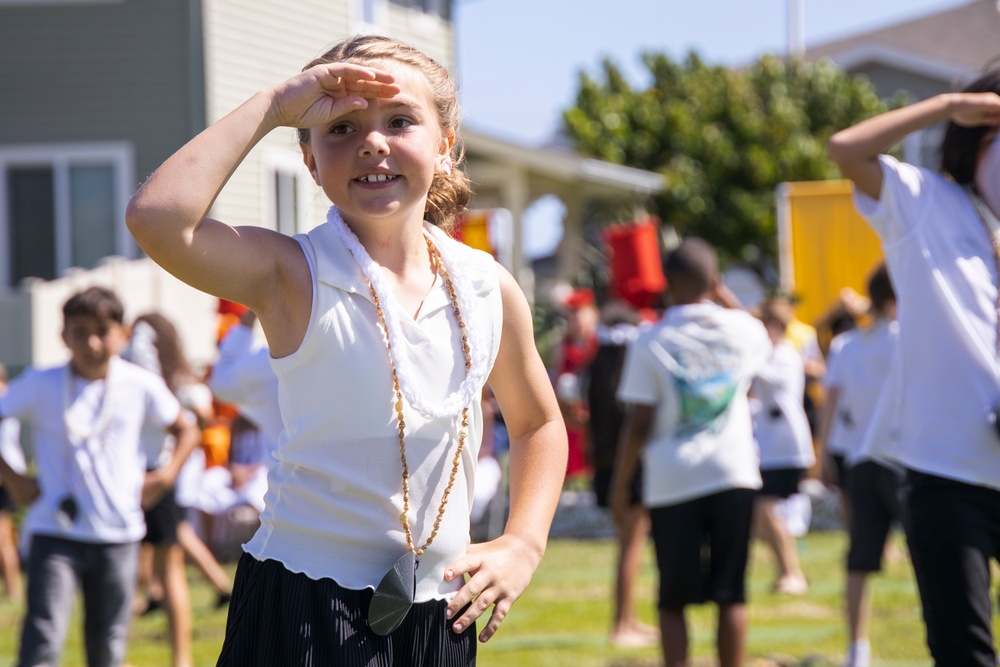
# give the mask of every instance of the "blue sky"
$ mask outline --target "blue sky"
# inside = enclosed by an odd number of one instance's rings
[[[561,111],[573,103],[578,71],[597,72],[604,56],[613,59],[637,85],[643,83],[640,54],[648,49],[680,58],[693,49],[707,62],[731,65],[745,64],[766,52],[784,53],[787,49],[787,0],[476,0],[456,0],[454,20],[457,46],[456,60],[467,126],[531,145],[544,144],[559,127]],[[805,40],[807,47],[966,3],[970,0],[801,0],[804,10]],[[525,252],[531,257],[550,253],[561,236],[559,203],[544,202],[526,215]]]

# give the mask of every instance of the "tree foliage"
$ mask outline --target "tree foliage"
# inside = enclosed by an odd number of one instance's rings
[[[580,73],[576,104],[562,114],[566,133],[578,151],[608,161],[663,173],[667,181],[666,191],[655,199],[651,210],[684,235],[698,235],[715,244],[725,255],[740,256],[749,247],[757,247],[766,258],[776,253],[774,190],[780,182],[836,178],[840,176],[826,154],[826,141],[836,131],[887,109],[866,78],[847,75],[830,62],[787,61],[769,54],[743,70],[707,65],[693,52],[680,64],[662,54],[648,53],[642,57],[652,83],[645,89],[634,89],[613,62],[605,59],[599,78]]]

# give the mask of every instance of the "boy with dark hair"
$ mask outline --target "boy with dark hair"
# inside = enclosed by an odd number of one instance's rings
[[[628,507],[629,485],[641,452],[643,471],[643,502],[649,509],[660,579],[659,612],[664,659],[668,667],[688,664],[688,637],[684,610],[687,605],[712,601],[719,606],[717,648],[721,667],[743,665],[746,628],[745,577],[754,500],[761,482],[747,396],[750,381],[765,363],[772,348],[763,325],[744,310],[723,308],[712,300],[731,303],[718,275],[718,262],[714,247],[699,239],[687,239],[666,258],[665,269],[671,306],[661,320],[639,336],[629,349],[617,397],[629,405],[612,487],[612,506],[618,514]]]
[[[72,296],[63,307],[64,325],[62,337],[72,355],[68,364],[44,370],[30,369],[11,382],[8,393],[0,398],[0,419],[13,417],[34,427],[37,477],[17,473],[0,456],[0,477],[16,502],[30,504],[22,529],[31,534],[27,603],[17,666],[58,665],[76,589],[82,587],[86,654],[88,667],[117,667],[124,660],[137,568],[139,542],[145,531],[141,504],[152,505],[170,489],[184,460],[198,442],[197,429],[185,419],[178,403],[161,378],[117,357],[125,342],[124,309],[116,295],[105,288],[92,287]],[[154,424],[177,438],[171,463],[149,474],[138,434],[145,423]]]

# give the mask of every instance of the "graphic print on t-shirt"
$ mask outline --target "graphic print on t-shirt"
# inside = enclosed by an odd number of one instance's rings
[[[676,429],[676,435],[681,438],[703,431],[718,433],[723,428],[729,407],[739,387],[737,370],[739,358],[731,349],[722,347],[712,348],[674,350],[671,371],[675,379],[680,401],[680,417]]]

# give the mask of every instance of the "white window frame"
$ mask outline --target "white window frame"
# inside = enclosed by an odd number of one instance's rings
[[[296,208],[297,226],[296,233],[304,232],[308,226],[309,199],[315,186],[311,175],[306,168],[299,151],[271,150],[264,153],[261,160],[261,204],[262,208],[260,218],[268,228],[279,232],[275,186],[275,174],[280,172],[294,176],[296,185]]]
[[[115,213],[114,234],[115,254],[133,259],[138,252],[125,224],[125,210],[132,192],[135,170],[134,147],[128,142],[82,142],[60,144],[33,144],[0,146],[0,289],[11,284],[11,253],[13,249],[9,247],[10,226],[7,182],[9,169],[16,168],[47,167],[53,170],[54,205],[55,267],[57,277],[64,275],[72,266],[72,235],[69,172],[71,166],[111,164],[114,171],[113,186],[113,204]]]
[[[354,31],[360,33],[370,33],[381,34],[387,22],[387,0],[354,0],[353,9],[353,17]],[[373,22],[366,21],[364,17],[364,6],[365,2],[371,2],[374,18]]]

